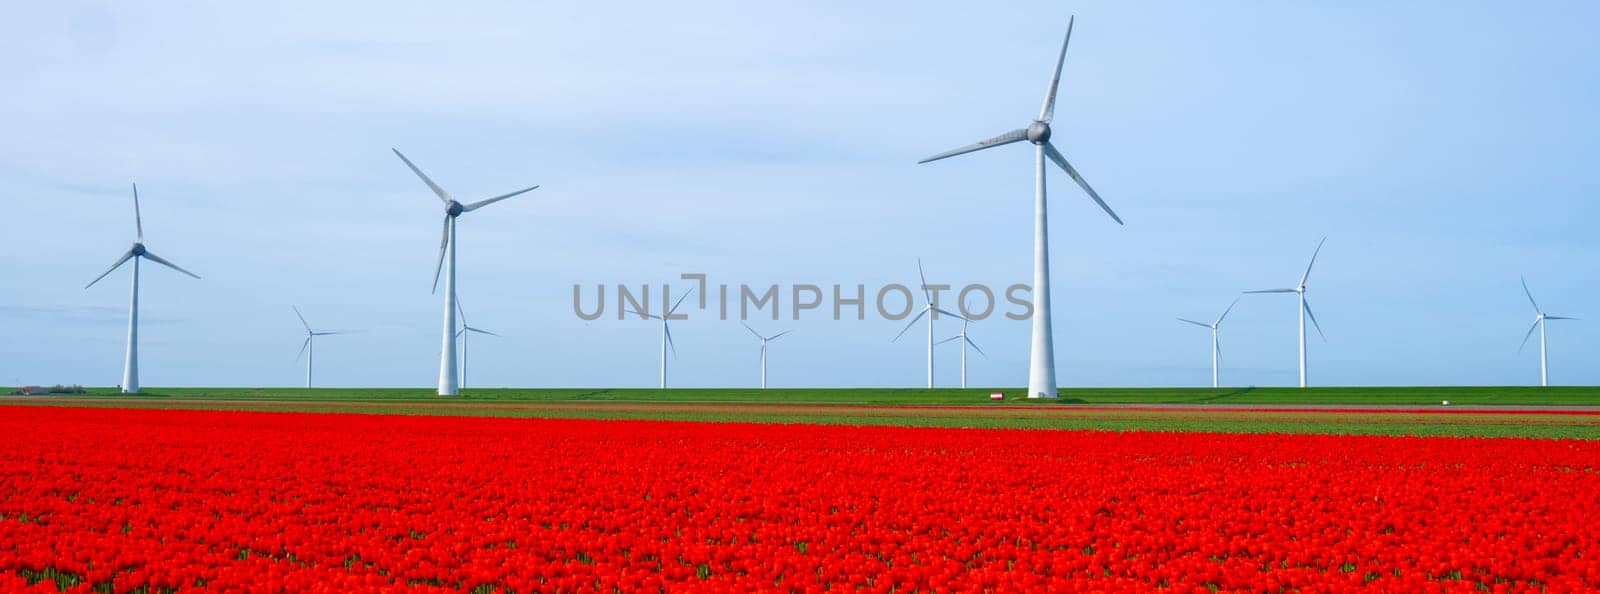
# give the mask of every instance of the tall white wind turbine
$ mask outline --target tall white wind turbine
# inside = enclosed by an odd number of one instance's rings
[[[1305,321],[1308,317],[1319,334],[1326,342],[1325,336],[1310,307],[1306,297],[1306,283],[1320,250],[1325,243],[1326,236],[1319,243],[1307,268],[1296,286],[1291,288],[1245,291],[1250,294],[1275,293],[1294,293],[1298,295],[1299,307],[1298,325],[1299,347],[1299,388],[1307,387],[1307,350]]]
[[[1054,363],[1050,294],[1046,185],[1046,158],[1053,162],[1063,170],[1119,225],[1122,221],[1091,187],[1050,141],[1052,134],[1051,127],[1061,72],[1070,39],[1074,19],[1069,19],[1069,25],[1038,117],[1025,128],[1017,129],[980,142],[941,153],[918,162],[925,163],[1026,140],[1035,145],[1034,256],[1034,309],[1030,357],[1028,397],[1033,398],[1055,398],[1058,394]]]
[[[148,259],[196,279],[200,277],[150,252],[143,243],[142,222],[139,206],[137,188],[135,183],[133,189],[133,199],[135,210],[136,240],[129,249],[104,272],[86,285],[86,290],[128,261],[132,260],[132,286],[129,310],[129,321],[126,345],[125,365],[121,389],[122,393],[139,393],[138,352],[138,324],[140,259]]]
[[[1218,335],[1220,325],[1240,299],[1236,298],[1224,312],[1212,323],[1208,324],[1184,318],[1178,318],[1180,321],[1206,328],[1211,331],[1212,359],[1212,388],[1219,388],[1219,367],[1221,356]]]
[[[954,341],[959,341],[958,344],[961,350],[961,388],[967,388],[967,347],[969,346],[985,357],[987,356],[976,343],[971,340],[967,330],[971,320],[962,317],[962,328],[959,334],[940,341],[936,344],[942,344]]]
[[[537,189],[537,185],[505,194],[466,204],[459,202],[426,175],[397,149],[391,149],[438,197],[444,205],[443,230],[434,284],[436,292],[442,269],[445,277],[445,299],[443,321],[441,356],[437,394],[443,396],[457,395],[459,391],[455,345],[457,332],[456,323],[456,220],[461,214],[473,211],[493,203]]]
[[[669,321],[683,301],[694,291],[690,289],[669,308],[665,312],[663,316],[639,311],[629,308],[626,311],[646,319],[652,319],[661,321],[660,379],[660,389],[667,388],[668,363],[667,355],[670,348],[673,357],[676,358],[675,346],[670,332]]]
[[[314,338],[318,336],[336,335],[341,333],[336,331],[314,331],[303,316],[296,306],[291,306],[301,322],[306,332],[306,336],[296,360],[302,356],[306,356],[306,388],[312,388],[314,361]]]
[[[471,326],[458,299],[457,304],[457,310],[461,320],[461,328],[457,333],[461,348],[460,361],[460,386],[463,390],[467,387],[468,351],[468,334],[475,333],[498,337],[496,333]]]
[[[1531,294],[1524,277],[1522,283],[1525,292],[1536,313],[1536,318],[1518,349],[1519,354],[1524,350],[1535,329],[1539,330],[1540,338],[1540,352],[1541,386],[1548,386],[1547,345],[1545,323],[1550,320],[1575,320],[1579,318],[1559,316],[1554,316],[1544,313]]]
[[[787,330],[771,336],[763,336],[741,320],[741,324],[760,341],[760,387],[764,390],[767,386],[766,376],[767,376],[767,359],[768,343],[792,331]]]
[[[918,261],[919,277],[922,283],[921,287],[925,297],[925,304],[902,330],[890,342],[895,342],[920,320],[927,316],[927,387],[931,389],[934,385],[934,342],[933,326],[936,317],[941,314],[966,321],[965,317],[937,307],[933,302],[923,270],[922,263],[919,257]]]

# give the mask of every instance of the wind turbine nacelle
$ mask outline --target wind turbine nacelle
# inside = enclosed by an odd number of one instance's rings
[[[454,200],[450,200],[446,207],[447,216],[456,217],[464,211],[464,206],[459,202]]]
[[[1037,144],[1042,144],[1048,141],[1051,136],[1051,127],[1045,122],[1035,121],[1026,130],[1027,139],[1032,143]]]
[[[134,243],[129,252],[135,256],[141,256],[146,255],[147,251],[145,247],[142,243]]]

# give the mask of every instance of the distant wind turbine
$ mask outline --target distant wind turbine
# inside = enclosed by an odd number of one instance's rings
[[[760,341],[760,387],[764,390],[767,386],[766,375],[767,377],[767,359],[768,343],[792,331],[787,330],[771,336],[764,336],[757,332],[741,320],[741,324]]]
[[[443,320],[441,358],[437,394],[443,396],[457,395],[459,391],[455,344],[457,332],[456,323],[456,220],[462,214],[537,189],[538,185],[479,201],[465,204],[459,202],[426,175],[397,149],[391,149],[443,202],[444,209],[443,230],[433,290],[437,290],[441,269],[445,273],[445,303]]]
[[[961,350],[961,386],[963,389],[967,388],[967,347],[969,346],[986,358],[986,354],[970,338],[968,334],[969,319],[962,317],[962,328],[959,334],[940,341],[936,344],[942,344],[954,341],[959,341],[958,344]]]
[[[1212,355],[1212,382],[1213,388],[1219,387],[1219,374],[1218,370],[1221,358],[1218,334],[1220,324],[1237,303],[1239,299],[1237,297],[1224,312],[1212,323],[1208,324],[1184,318],[1178,318],[1180,321],[1206,328],[1211,331]]]
[[[1028,398],[1054,398],[1058,395],[1053,348],[1050,293],[1045,162],[1047,158],[1063,170],[1119,225],[1122,221],[1091,187],[1050,141],[1052,134],[1051,127],[1061,73],[1071,34],[1074,19],[1070,19],[1066,35],[1038,117],[1025,128],[1017,129],[980,142],[941,153],[918,162],[925,163],[1026,140],[1035,145],[1035,165],[1034,270],[1033,287],[1035,312],[1033,316],[1028,391]]]
[[[1536,313],[1536,318],[1518,349],[1519,354],[1524,350],[1535,329],[1539,330],[1540,338],[1540,352],[1541,386],[1548,386],[1547,347],[1545,322],[1549,320],[1575,320],[1579,318],[1547,315],[1540,307],[1534,299],[1527,285],[1524,277],[1522,283],[1525,292]]]
[[[1305,272],[1295,287],[1291,288],[1245,291],[1251,294],[1274,293],[1294,293],[1298,295],[1299,301],[1299,384],[1301,388],[1307,387],[1307,351],[1305,322],[1308,317],[1321,337],[1327,341],[1310,307],[1306,297],[1306,283],[1320,250],[1325,242],[1325,236],[1316,249]]]
[[[83,288],[88,289],[125,263],[132,259],[132,286],[129,310],[129,322],[127,335],[124,374],[121,386],[122,393],[139,393],[138,351],[138,327],[140,260],[148,259],[196,279],[200,277],[150,252],[143,243],[142,222],[139,206],[137,188],[135,183],[133,189],[133,199],[135,210],[136,240],[128,250],[108,269],[89,283]]]
[[[671,317],[682,303],[694,290],[689,290],[681,297],[662,315],[656,315],[629,308],[625,311],[647,319],[661,320],[660,382],[660,388],[664,390],[667,386],[668,361],[667,356],[669,348],[675,360],[676,356],[675,346],[670,332],[669,321]]]
[[[341,333],[336,331],[314,331],[303,316],[296,306],[291,306],[301,322],[306,332],[306,336],[296,360],[302,356],[306,356],[306,388],[312,388],[314,360],[314,338],[318,336],[336,335]]]
[[[950,316],[957,319],[966,320],[963,316],[945,310],[934,305],[923,270],[922,263],[919,257],[918,261],[919,277],[922,283],[921,287],[925,297],[925,304],[902,330],[890,342],[895,342],[920,320],[927,316],[927,387],[931,389],[934,385],[934,346],[933,323],[938,314]],[[929,315],[931,311],[934,315]]]
[[[462,327],[457,333],[460,343],[461,350],[460,367],[460,387],[464,390],[467,386],[467,377],[468,333],[475,333],[498,337],[501,336],[493,332],[477,328],[470,325],[458,299],[457,304],[457,310],[461,320]]]

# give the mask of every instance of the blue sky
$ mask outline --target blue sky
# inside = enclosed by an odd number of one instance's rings
[[[1600,152],[1600,41],[1591,32],[1600,6],[1582,2],[1119,3],[809,2],[785,6],[734,1],[675,3],[269,3],[17,3],[0,8],[1,203],[11,225],[0,273],[0,382],[114,384],[120,379],[128,277],[125,270],[83,290],[133,239],[128,183],[140,183],[148,247],[206,278],[200,281],[148,267],[142,281],[142,373],[145,386],[298,385],[296,303],[317,326],[358,332],[318,342],[319,383],[337,386],[432,386],[437,370],[440,297],[429,293],[440,211],[437,202],[388,150],[397,146],[457,196],[479,198],[538,183],[543,189],[461,218],[461,295],[474,324],[505,335],[473,342],[471,383],[506,386],[654,386],[657,328],[641,321],[580,321],[570,310],[572,284],[660,283],[696,271],[719,283],[911,284],[921,256],[933,282],[1008,284],[1031,281],[1031,154],[1021,145],[918,167],[917,158],[1025,125],[1036,112],[1068,14],[1078,15],[1054,126],[1056,143],[1129,224],[1118,228],[1056,172],[1051,203],[1058,376],[1065,386],[1195,386],[1209,381],[1208,337],[1174,317],[1213,318],[1242,290],[1293,285],[1320,236],[1329,236],[1309,292],[1329,341],[1311,343],[1313,384],[1536,384],[1537,347],[1516,351],[1533,314],[1516,280],[1524,273],[1548,312],[1595,319],[1550,326],[1552,383],[1600,384],[1600,319],[1595,158]],[[892,345],[896,322],[812,319],[757,323],[758,330],[795,330],[771,347],[773,386],[920,386],[925,356],[917,333]],[[1246,297],[1223,327],[1224,384],[1285,385],[1295,382],[1294,299],[1273,295]],[[677,325],[676,386],[753,385],[758,344],[736,324],[697,314]],[[993,318],[971,329],[990,357],[970,360],[973,384],[1017,386],[1026,381],[1028,323]],[[957,382],[955,349],[940,350],[940,384]]]

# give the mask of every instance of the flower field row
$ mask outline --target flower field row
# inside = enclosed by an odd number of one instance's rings
[[[832,591],[1337,591],[1365,586],[1386,592],[1572,591],[1600,589],[1600,527],[1590,518],[1600,495],[1600,443],[1586,441],[990,430],[5,407],[0,423],[0,590],[81,591],[360,591],[396,589],[502,592],[713,590],[797,592]]]

